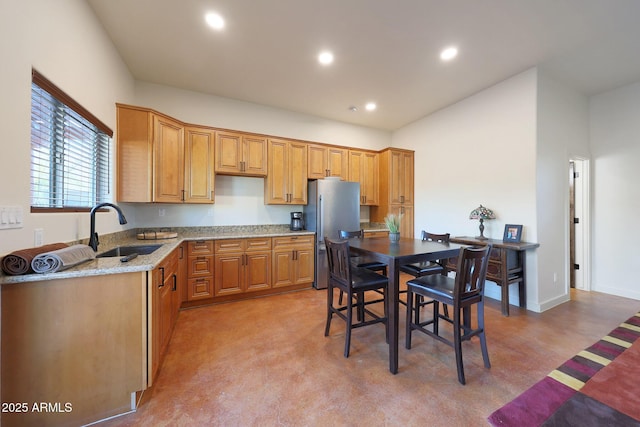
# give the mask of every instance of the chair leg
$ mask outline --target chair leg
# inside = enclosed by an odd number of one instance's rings
[[[405,349],[411,349],[412,323],[411,325],[412,311],[414,308],[413,300],[414,296],[413,292],[408,287],[407,291],[406,310],[406,317],[405,340]],[[420,307],[416,304],[415,311],[416,309],[415,319],[415,323],[418,324],[419,322],[419,316],[418,312]]]
[[[341,305],[343,304],[343,300],[344,292],[341,290],[340,289],[338,304]]]
[[[432,328],[433,332],[435,335],[439,335],[439,308],[440,304],[439,301],[434,300],[432,303],[433,307],[433,324]]]
[[[484,363],[484,365],[487,369],[491,367],[487,348],[485,331],[484,322],[484,301],[480,301],[477,306],[478,328],[482,331],[479,336]]]
[[[349,357],[352,326],[353,314],[353,298],[348,298],[347,304],[346,321],[346,329],[345,344],[344,357],[347,358]]]
[[[328,293],[327,296],[327,317],[325,329],[325,336],[329,336],[330,326],[331,322],[333,313],[333,288],[330,284],[327,288]]]
[[[458,379],[461,384],[465,385],[465,380],[463,364],[462,355],[462,348],[460,316],[460,310],[456,309],[454,312],[453,327],[454,343],[454,347],[456,360]]]

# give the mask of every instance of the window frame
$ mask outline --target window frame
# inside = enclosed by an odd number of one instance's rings
[[[113,137],[113,132],[109,127],[71,97],[36,70],[32,68],[32,84],[35,84],[48,93],[54,98],[96,127],[99,131],[103,133],[112,141]],[[77,207],[69,206],[57,207],[29,206],[32,213],[69,212],[87,212],[91,210],[92,206],[84,207]],[[110,146],[107,164],[108,174],[112,176],[112,151]],[[32,161],[30,155],[30,181],[32,178]],[[30,206],[33,200],[32,191],[30,187]],[[110,178],[108,184],[111,187],[113,183]],[[32,103],[30,111],[33,107]]]

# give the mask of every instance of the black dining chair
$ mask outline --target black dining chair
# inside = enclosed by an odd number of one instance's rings
[[[400,266],[400,271],[415,277],[419,277],[436,274],[447,274],[446,260],[427,261]],[[449,243],[450,237],[450,233],[438,234],[429,232],[422,230],[421,235],[421,239],[424,241],[431,241],[443,243]],[[431,301],[424,302],[424,298],[420,298],[419,304],[423,305],[427,305],[431,303]],[[448,309],[447,305],[443,305],[444,314],[448,316]],[[400,294],[408,292],[405,290],[400,290]],[[401,300],[402,305],[406,303]]]
[[[474,336],[479,336],[481,349],[485,367],[490,369],[490,364],[486,341],[484,322],[484,288],[491,244],[480,248],[462,247],[459,254],[455,279],[442,275],[430,275],[417,278],[407,281],[406,349],[411,349],[412,332],[416,330],[432,337],[454,348],[459,382],[464,385],[465,380],[462,356],[462,341],[470,340]],[[430,320],[420,321],[421,306],[417,302],[420,296],[432,299],[433,303],[433,314]],[[453,325],[453,340],[440,335],[439,323],[441,319]],[[439,314],[439,303],[447,304],[452,307],[453,317]],[[477,305],[477,324],[475,328],[471,327],[470,310],[472,305]],[[431,324],[431,330],[426,328]],[[412,311],[414,315],[412,320]]]
[[[358,267],[362,268],[366,268],[373,271],[378,272],[385,276],[387,275],[387,264],[380,262],[371,260],[352,254],[351,259],[352,264]],[[361,229],[356,231],[339,230],[339,235],[340,239],[351,239],[353,238],[364,239],[364,231],[365,230]],[[344,294],[341,290],[339,297],[339,304],[342,304],[343,296]]]
[[[344,356],[349,357],[351,334],[353,329],[377,323],[383,323],[385,327],[385,335],[388,340],[388,320],[386,299],[388,286],[388,278],[369,269],[353,266],[350,258],[349,244],[348,240],[338,241],[333,241],[325,237],[326,250],[329,268],[329,277],[327,289],[327,317],[325,331],[325,336],[329,335],[331,321],[334,314],[346,321],[346,332]],[[334,289],[338,289],[346,295],[345,305],[340,304],[334,305],[335,296]],[[366,308],[372,304],[383,302],[384,315],[380,315]],[[370,291],[378,291],[382,293],[383,299],[366,301],[366,293]],[[361,310],[362,317],[358,316],[354,323],[353,310]]]

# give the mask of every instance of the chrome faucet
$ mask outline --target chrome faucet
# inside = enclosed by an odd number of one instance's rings
[[[127,223],[127,221],[123,213],[119,207],[114,204],[110,203],[101,203],[92,208],[90,212],[90,238],[88,244],[96,253],[99,243],[98,234],[95,230],[95,214],[97,210],[101,208],[106,206],[114,208],[117,212],[119,217],[119,222],[122,226]]]

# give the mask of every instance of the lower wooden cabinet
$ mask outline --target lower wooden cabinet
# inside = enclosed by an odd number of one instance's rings
[[[214,252],[213,241],[207,240],[198,240],[187,242],[187,291],[186,300],[191,301],[212,298],[214,295],[213,277],[214,271]]]
[[[179,300],[178,280],[179,268],[179,247],[162,261],[160,265],[153,270],[151,275],[152,279],[150,284],[152,299],[151,322],[151,371],[149,377],[149,385],[151,385],[158,372],[168,345],[175,322],[177,318],[178,308],[177,300]]]
[[[269,289],[271,285],[271,238],[256,238],[254,239],[239,239],[219,240],[215,241],[215,296],[220,296]]]
[[[230,301],[300,289],[311,286],[314,279],[314,252],[315,236],[311,234],[273,237],[239,238],[193,241],[186,242],[186,265],[187,277],[185,281],[185,288],[182,292],[182,307],[194,307],[206,304]]]
[[[314,237],[310,235],[308,236],[295,236],[273,237],[273,288],[302,284],[305,283],[311,283],[314,279]]]

